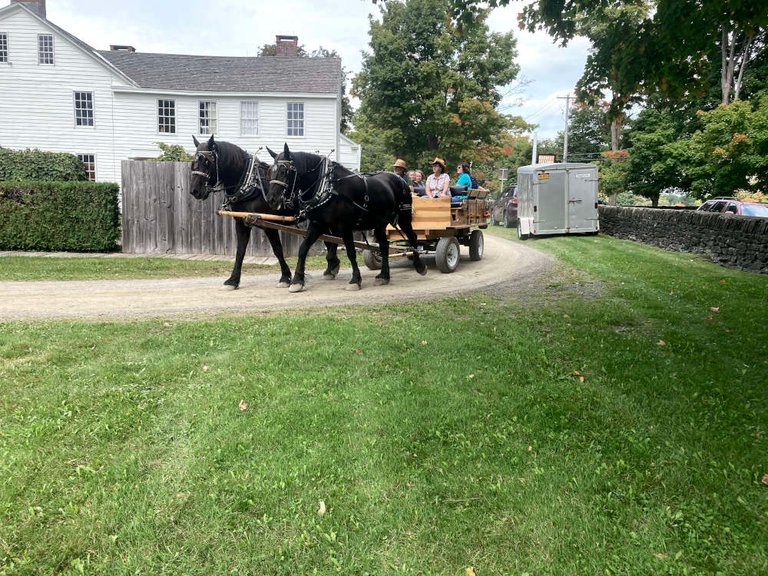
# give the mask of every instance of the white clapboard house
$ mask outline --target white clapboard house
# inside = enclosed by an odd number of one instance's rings
[[[96,50],[46,19],[46,0],[13,0],[0,10],[0,146],[13,149],[36,148],[47,151],[68,152],[81,156],[93,180],[121,182],[121,160],[153,158],[162,153],[156,143],[178,144],[193,152],[192,135],[201,140],[211,134],[253,152],[264,146],[280,151],[286,141],[291,149],[327,154],[352,169],[360,169],[360,147],[340,133],[342,70],[339,58],[298,58],[296,36],[277,36],[278,55],[269,57],[228,57],[143,53],[129,46],[111,46],[111,50]],[[258,154],[261,159],[270,160],[265,148]]]

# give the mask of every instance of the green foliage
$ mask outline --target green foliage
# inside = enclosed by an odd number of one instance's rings
[[[183,146],[175,144],[168,144],[161,142],[155,142],[162,151],[161,155],[156,158],[155,161],[172,162],[191,162],[194,157],[186,152]]]
[[[118,203],[119,188],[116,184],[88,182],[0,182],[0,250],[77,251],[115,251],[120,235]]]
[[[384,131],[372,127],[370,122],[366,117],[363,111],[359,110],[355,112],[353,119],[354,123],[354,129],[350,132],[349,137],[354,141],[361,145],[362,149],[361,162],[361,171],[366,172],[374,172],[384,170],[390,170],[396,155],[390,151],[385,141],[384,135]]]
[[[77,156],[67,153],[48,152],[37,149],[29,149],[18,151],[0,147],[0,181],[29,181],[33,180],[48,181],[69,181],[86,180],[87,178],[84,166]]]
[[[685,127],[671,111],[646,108],[641,112],[629,131],[627,137],[631,145],[629,160],[626,173],[626,187],[633,192],[657,203],[661,192],[671,188],[687,188],[679,155],[670,148],[685,132]]]
[[[599,169],[599,193],[606,197],[616,196],[626,192],[627,186],[627,173],[629,166],[629,154],[625,149],[617,152],[605,152],[602,156],[600,160],[596,162]]]
[[[679,160],[692,194],[700,198],[719,195],[732,195],[736,190],[756,191],[768,189],[768,93],[755,102],[737,101],[727,105],[722,105],[711,111],[698,113],[703,127],[689,137],[679,140],[665,148]]]
[[[496,152],[494,138],[511,126],[510,120],[495,109],[502,99],[497,87],[512,82],[520,69],[514,62],[517,53],[515,40],[511,34],[490,34],[486,21],[489,13],[484,9],[463,25],[451,19],[451,0],[410,0],[406,3],[388,2],[382,8],[381,22],[372,18],[370,25],[371,52],[364,54],[362,70],[353,80],[353,93],[361,98],[360,109],[374,130],[379,130],[391,155],[404,158],[410,165],[426,165],[436,156],[444,157],[449,164],[462,160],[476,162],[487,159]]]

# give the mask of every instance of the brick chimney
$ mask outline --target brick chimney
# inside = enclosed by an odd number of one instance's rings
[[[280,35],[276,35],[276,55],[281,56],[296,57],[298,54],[298,36]]]
[[[46,19],[46,0],[11,0],[11,4],[22,4],[34,12],[39,16]]]

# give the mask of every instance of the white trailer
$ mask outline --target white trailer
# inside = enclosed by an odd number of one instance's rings
[[[518,197],[518,238],[525,239],[533,235],[545,235],[575,233],[597,233],[599,229],[598,204],[598,169],[596,165],[584,163],[552,163],[524,166],[519,168],[517,173]]]

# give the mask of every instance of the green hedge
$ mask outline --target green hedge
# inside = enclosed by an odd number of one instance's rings
[[[0,147],[0,181],[81,181],[87,179],[84,166],[77,156],[67,153],[59,153],[42,151],[37,149],[15,150]]]
[[[119,250],[118,241],[120,237],[120,223],[118,202],[119,188],[117,184],[89,182],[0,182],[0,250],[73,251],[90,252]]]

